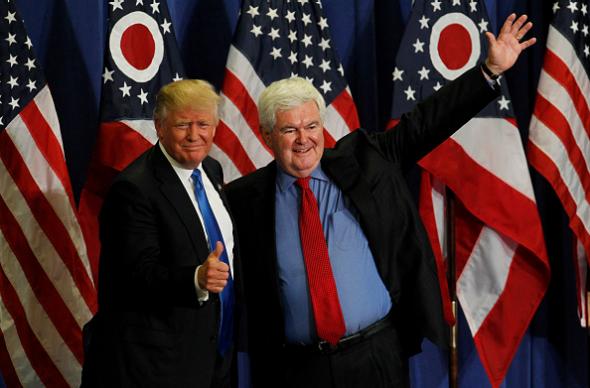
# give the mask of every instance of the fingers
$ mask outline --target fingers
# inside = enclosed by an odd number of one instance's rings
[[[511,32],[514,21],[516,18],[516,14],[512,13],[514,14],[509,15],[507,19],[505,21],[500,30],[499,34],[508,33],[510,33]]]
[[[526,41],[520,43],[521,47],[523,50],[535,44],[536,42],[536,38],[531,38]]]
[[[199,269],[199,273],[197,274],[200,288],[215,293],[221,292],[227,283],[230,275],[230,269],[227,263],[220,260],[224,247],[222,243],[218,241],[215,246],[215,250],[210,253],[206,261]]]
[[[518,39],[519,32],[521,28],[525,23],[529,16],[525,15],[521,15],[512,25],[510,29],[510,31],[512,35],[517,37]],[[513,13],[514,17],[516,17],[515,13],[514,15]],[[524,35],[524,33],[521,34]]]

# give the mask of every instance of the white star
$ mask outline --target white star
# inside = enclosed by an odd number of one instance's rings
[[[400,80],[398,81],[403,81],[403,77],[402,76],[404,72],[404,70],[401,70],[396,67],[395,66],[393,73],[392,72],[393,77],[393,81]]]
[[[303,64],[305,64],[307,68],[308,68],[314,65],[313,64],[312,57],[305,55],[305,59],[303,60]]]
[[[459,6],[461,5],[460,0],[453,0],[453,1],[452,5],[455,6]]]
[[[420,76],[420,80],[429,79],[429,76],[430,70],[427,69],[423,66],[421,70],[418,71],[418,73]]]
[[[259,13],[258,8],[260,7],[249,6],[249,10],[245,12],[251,15],[252,18],[259,15]]]
[[[252,33],[257,37],[262,34],[261,27],[254,24],[251,30],[249,31]]]
[[[477,12],[477,2],[474,0],[472,0],[469,4],[470,8],[470,12]]]
[[[331,69],[330,65],[329,63],[331,62],[324,60],[322,60],[322,64],[319,66],[323,71],[324,73],[329,70]]]
[[[8,37],[5,39],[8,43],[9,46],[13,45],[11,44],[16,44],[16,34],[12,34],[8,33]]]
[[[288,38],[290,41],[292,43],[297,40],[296,33],[296,31],[292,30],[290,30],[289,33]]]
[[[297,61],[297,53],[293,51],[292,50],[288,58],[291,63],[291,64],[295,64]]]
[[[556,1],[553,5],[553,13],[555,13],[560,9],[558,1],[557,3]]]
[[[302,38],[302,43],[304,44],[306,48],[310,45],[312,44],[312,36],[310,35],[305,34],[303,40]]]
[[[307,0],[297,0],[300,5],[303,6],[307,3]]]
[[[313,77],[306,76],[305,78],[309,83],[314,84],[314,80]]]
[[[30,58],[28,58],[26,63],[25,65],[28,69],[30,72],[33,68],[37,68],[36,67],[34,63],[34,59]]]
[[[321,38],[321,40],[319,44],[319,48],[320,47],[324,50],[328,50],[330,48],[329,39]]]
[[[279,29],[271,28],[271,30],[269,34],[268,34],[271,39],[273,40],[280,37],[279,33]]]
[[[109,81],[113,81],[112,74],[113,76],[114,71],[110,71],[107,67],[105,67],[104,72],[102,76],[103,80],[103,84],[106,84],[108,80]]]
[[[431,4],[433,8],[433,12],[435,12],[437,10],[441,11],[441,1],[439,0],[434,0]]]
[[[502,110],[508,110],[509,108],[508,104],[510,103],[510,100],[506,99],[506,98],[503,94],[501,98],[501,99],[497,101],[499,105],[499,109]]]
[[[278,17],[277,10],[275,7],[274,9],[269,7],[269,9],[266,15],[267,16],[271,19],[271,21]]]
[[[10,76],[10,80],[7,82],[11,87],[12,90],[15,87],[19,86],[18,82],[18,77],[15,78],[15,77]]]
[[[26,86],[26,87],[30,89],[28,90],[31,92],[36,89],[37,89],[35,81],[29,79],[29,81]]]
[[[140,5],[144,5],[143,2],[143,0],[136,0],[136,6],[142,4]]]
[[[114,0],[108,3],[114,8],[112,8],[112,12],[113,12],[117,9],[119,9],[123,10],[122,5],[120,4],[122,4],[124,0]]]
[[[290,23],[294,21],[296,19],[294,11],[287,11],[287,15],[285,17]]]
[[[420,29],[425,29],[429,28],[429,27],[428,23],[430,19],[425,17],[425,15],[422,15],[422,17],[419,21],[420,25]]]
[[[329,27],[327,21],[327,19],[323,17],[320,17],[320,19],[318,23],[318,26],[322,29],[320,30],[324,30],[324,28],[328,28]]]
[[[581,11],[584,16],[586,16],[587,12],[587,4],[582,4],[581,7]]]
[[[168,20],[164,18],[164,20],[162,24],[161,25],[164,35],[166,33],[170,33],[170,29],[171,23],[167,21]]]
[[[179,81],[183,79],[179,74],[180,73],[176,73],[174,78],[173,79],[174,83],[175,82]]]
[[[319,7],[320,9],[324,8],[322,6],[322,4],[321,0],[316,0],[316,3]]]
[[[433,88],[436,92],[437,91],[441,88],[442,88],[442,84],[438,81],[437,81],[436,85],[433,86]]]
[[[586,57],[590,56],[590,49],[588,45],[585,45],[584,49],[584,53]]]
[[[572,22],[572,23],[570,27],[570,28],[574,34],[579,31],[578,24],[577,22],[573,21]]]
[[[32,45],[30,38],[27,35],[27,38],[25,42],[25,45],[29,48],[27,49],[31,49]]]
[[[152,12],[153,14],[161,12],[159,10],[159,7],[160,3],[153,0],[150,6],[152,8]],[[147,99],[146,102],[147,104]]]
[[[416,41],[413,45],[415,49],[415,53],[422,52],[424,52],[423,46],[424,48],[424,42],[421,42],[418,37]]]
[[[302,17],[302,22],[303,22],[306,27],[307,25],[307,24],[311,23],[310,15],[305,13],[304,13]]]
[[[18,103],[19,99],[15,99],[11,97],[11,102],[8,104],[12,106],[12,109],[15,109],[20,106],[19,105]]]
[[[479,24],[478,25],[480,28],[480,32],[482,33],[488,31],[488,22],[486,21],[482,18]]]
[[[565,8],[571,9],[569,10],[573,13],[578,10],[577,3],[577,2],[570,1],[568,6]]]
[[[325,79],[320,87],[323,91],[325,95],[326,94],[331,91],[331,82],[327,82]]]
[[[10,54],[9,55],[9,59],[5,61],[8,63],[9,63],[11,68],[12,68],[12,66],[17,64],[17,60],[16,62],[17,57]]]
[[[297,73],[291,72],[290,78],[300,77],[299,76]]]
[[[137,95],[137,96],[140,100],[141,104],[146,103],[147,105],[148,101],[147,98],[148,94],[146,91],[145,93],[141,87],[140,89],[140,94]]]
[[[585,37],[587,36],[589,32],[589,28],[588,25],[583,25],[582,32]]]
[[[415,100],[415,95],[414,97],[415,91],[410,87],[412,86],[408,86],[408,87],[404,92],[408,101],[411,100]]]
[[[12,13],[9,10],[5,18],[9,24],[16,21],[15,14],[16,16],[16,12]]]
[[[280,48],[273,47],[271,52],[270,54],[275,60],[282,57],[281,50]]]
[[[0,116],[0,126],[3,126],[4,125],[3,120],[3,116]]]
[[[122,97],[129,96],[130,96],[130,92],[131,86],[128,86],[125,81],[124,84],[124,85],[118,89],[122,91]]]

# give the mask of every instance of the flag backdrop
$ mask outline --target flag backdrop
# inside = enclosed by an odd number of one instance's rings
[[[554,1],[552,10],[555,16],[549,28],[546,53],[537,91],[534,111],[530,126],[529,139],[527,148],[530,164],[545,177],[557,194],[569,218],[569,225],[583,248],[575,248],[576,256],[579,311],[582,324],[585,325],[586,317],[587,262],[582,261],[590,250],[590,55],[590,1]]]
[[[0,0],[0,165],[0,370],[8,387],[37,386],[63,387],[79,385],[83,358],[82,327],[96,310],[96,295],[85,245],[77,218],[68,172],[65,161],[60,128],[51,93],[32,49],[32,45],[12,1]]]
[[[333,146],[340,137],[359,127],[357,112],[345,79],[343,69],[333,47],[329,32],[328,20],[323,16],[321,1],[272,1],[251,0],[243,2],[242,11],[227,59],[220,112],[221,121],[217,131],[212,155],[222,163],[226,179],[231,180],[265,165],[272,160],[272,153],[262,139],[258,126],[257,102],[260,94],[268,84],[276,80],[292,76],[304,77],[313,83],[326,100],[327,110],[324,124],[326,147]]]
[[[549,266],[540,221],[520,136],[516,125],[506,84],[501,82],[501,98],[493,102],[446,141],[418,162],[425,172],[422,183],[421,213],[438,261],[447,255],[444,251],[445,233],[444,184],[453,191],[457,200],[454,224],[456,276],[456,292],[481,360],[493,387],[498,387],[503,380],[520,341],[546,291],[549,280]],[[482,61],[487,53],[486,31],[491,30],[483,1],[418,1],[414,5],[401,44],[393,74],[394,86],[392,118],[398,118],[421,100]]]
[[[102,88],[100,112],[100,127],[87,181],[80,199],[79,211],[95,278],[97,277],[99,246],[98,235],[98,215],[104,197],[113,177],[157,141],[157,137],[152,117],[157,92],[163,85],[183,77],[184,73],[166,2],[126,2],[117,0],[109,2],[109,20],[104,63],[102,74]]]

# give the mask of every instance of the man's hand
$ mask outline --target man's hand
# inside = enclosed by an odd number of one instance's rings
[[[228,265],[220,260],[224,247],[222,243],[218,241],[214,251],[210,253],[206,261],[199,268],[197,275],[199,286],[202,290],[206,290],[213,293],[220,293],[226,285],[230,270]]]
[[[527,16],[523,15],[516,19],[516,14],[511,14],[506,20],[499,33],[497,38],[490,32],[486,32],[486,36],[488,40],[488,56],[486,60],[486,66],[495,74],[501,74],[513,66],[516,61],[523,50],[533,45],[537,41],[534,37],[524,41],[521,41],[532,26],[532,22],[527,22]]]

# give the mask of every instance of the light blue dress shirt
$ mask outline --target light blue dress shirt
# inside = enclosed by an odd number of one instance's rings
[[[327,242],[331,265],[346,326],[346,336],[355,333],[387,315],[392,305],[390,296],[378,272],[366,238],[354,213],[354,208],[340,190],[324,173],[319,165],[311,175],[310,186],[318,202],[320,216]],[[276,245],[281,296],[287,342],[310,344],[318,341],[316,333],[299,233],[298,217],[301,198],[300,190],[295,183],[296,179],[277,167],[276,194],[275,198],[276,210]]]

